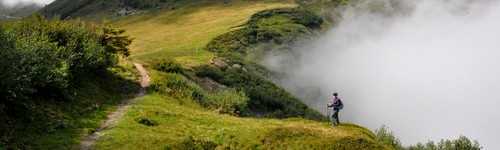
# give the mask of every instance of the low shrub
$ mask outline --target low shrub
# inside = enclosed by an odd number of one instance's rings
[[[245,113],[246,113],[248,100],[249,99],[245,94],[244,92],[238,91],[234,89],[223,89],[225,90],[216,91],[218,92],[208,94],[206,98],[209,104],[209,107],[215,107],[216,111],[217,109],[219,113],[238,115]]]
[[[401,143],[397,137],[395,137],[393,133],[387,127],[383,126],[382,127],[376,130],[375,131],[376,136],[376,140],[382,143],[395,149],[403,149],[403,147]]]
[[[153,82],[151,87],[154,91],[162,93],[181,99],[191,99],[203,106],[212,109],[214,109],[221,113],[233,114],[234,115],[239,115],[247,110],[247,103],[248,99],[244,93],[239,91],[235,89],[223,89],[213,92],[208,92],[203,89],[182,75],[174,73],[162,73],[162,79]]]
[[[161,74],[162,78],[162,79],[153,82],[150,88],[157,92],[164,93],[177,98],[184,98],[193,99],[194,97],[198,97],[195,99],[199,99],[203,92],[200,92],[202,89],[197,85],[191,82],[183,76],[179,74],[173,73],[163,73],[165,74]]]
[[[154,65],[154,69],[164,72],[171,73],[183,73],[183,69],[181,65],[175,62],[174,60],[170,59],[164,59]]]

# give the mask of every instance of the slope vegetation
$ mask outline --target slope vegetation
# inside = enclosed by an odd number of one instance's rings
[[[266,49],[284,48],[301,38],[314,36],[324,22],[323,18],[291,1],[284,0],[280,1],[249,1],[243,0],[221,1],[186,1],[152,0],[148,1],[120,0],[101,1],[95,0],[81,0],[75,1],[59,0],[41,11],[48,16],[59,16],[63,18],[81,17],[92,20],[102,17],[110,19],[112,25],[127,30],[126,34],[135,39],[130,48],[131,60],[145,64],[152,78],[151,85],[146,96],[140,99],[131,106],[115,127],[99,132],[101,136],[96,143],[95,149],[284,149],[391,149],[378,141],[371,131],[352,124],[343,124],[336,128],[331,128],[323,115],[309,108],[298,99],[268,79],[273,74],[257,62]],[[51,137],[49,142],[42,142],[50,148],[59,148],[56,143],[61,143],[58,139]],[[78,137],[72,136],[71,144],[85,136],[80,133]],[[123,10],[130,13],[123,16],[116,15]],[[89,134],[94,133],[91,128]],[[61,138],[68,137],[62,134]]]
[[[325,122],[319,122],[301,119],[287,119],[283,120],[273,119],[240,118],[229,115],[222,115],[213,111],[209,111],[187,101],[182,101],[169,97],[165,97],[160,95],[152,94],[140,100],[138,104],[134,105],[119,124],[115,128],[104,133],[104,135],[97,144],[97,149],[334,149],[387,149],[383,145],[379,144],[375,141],[374,136],[369,130],[350,124],[345,124],[336,128],[331,128],[329,124]]]
[[[371,131],[352,124],[344,124],[336,128],[331,128],[327,122],[308,120],[313,119],[320,120],[325,119],[318,113],[311,110],[291,95],[266,79],[267,70],[239,52],[248,52],[260,43],[271,42],[277,45],[288,43],[303,35],[311,35],[321,22],[297,9],[290,9],[297,5],[290,2],[238,1],[227,4],[217,2],[211,3],[202,3],[189,7],[148,13],[124,18],[114,22],[115,25],[125,28],[136,40],[132,47],[132,58],[150,65],[152,84],[148,95],[134,104],[116,127],[106,131],[96,145],[96,149],[391,149],[376,140],[375,136]],[[241,36],[229,37],[234,33],[258,29],[259,40],[240,47],[242,51],[228,46],[238,42],[227,40],[216,40],[229,38],[234,40],[247,38],[248,34],[237,34]],[[208,51],[207,44],[219,48]],[[303,22],[299,21],[302,16],[311,19]],[[215,65],[213,61],[218,61],[226,65]],[[265,11],[279,8],[275,11]]]

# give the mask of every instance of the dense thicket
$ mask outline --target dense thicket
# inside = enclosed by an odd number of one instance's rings
[[[21,102],[21,99],[30,99],[35,96],[51,97],[55,95],[48,95],[45,93],[57,93],[62,94],[70,87],[71,83],[77,81],[78,77],[92,73],[96,73],[116,64],[118,53],[128,54],[127,46],[132,42],[124,36],[120,36],[123,31],[107,28],[103,28],[77,21],[71,22],[67,22],[56,20],[47,20],[39,16],[35,16],[21,21],[12,22],[1,26],[0,31],[1,48],[0,55],[1,75],[0,87],[1,98],[6,101],[11,101],[15,103]]]
[[[98,76],[106,74],[106,69],[116,64],[119,54],[128,54],[127,46],[132,42],[126,36],[122,36],[123,31],[111,28],[75,21],[47,20],[40,16],[34,16],[22,20],[0,24],[0,123],[0,143],[9,142],[9,137],[12,137],[14,126],[24,125],[28,126],[35,121],[51,122],[50,117],[54,113],[46,108],[39,108],[45,103],[62,103],[68,101],[75,101],[78,93],[77,89],[82,78],[87,78],[91,76]]]

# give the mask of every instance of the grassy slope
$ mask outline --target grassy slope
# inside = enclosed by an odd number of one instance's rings
[[[203,50],[204,46],[213,38],[226,32],[246,22],[250,15],[262,10],[283,7],[293,7],[295,4],[288,2],[240,1],[236,1],[226,5],[220,2],[203,2],[190,5],[174,10],[166,10],[135,16],[117,21],[114,24],[127,30],[128,34],[136,39],[131,48],[133,57],[140,61],[148,63],[152,63],[164,58],[173,57],[184,66],[189,67],[207,63],[214,56],[210,52]]]
[[[332,128],[325,122],[318,122],[301,119],[288,119],[284,120],[272,119],[241,118],[228,115],[223,115],[199,106],[189,99],[179,99],[157,94],[150,94],[133,106],[115,128],[105,132],[103,137],[97,142],[97,149],[184,149],[200,147],[208,147],[212,144],[221,148],[228,147],[234,149],[281,149],[285,147],[289,149],[309,149],[313,148],[328,149],[386,149],[375,141],[372,132],[364,128],[349,124],[345,124],[337,128]],[[132,49],[132,57],[139,61],[147,63],[153,63],[165,58],[174,58],[186,67],[190,67],[205,64],[215,55],[202,49],[204,46],[215,37],[231,30],[235,27],[244,23],[252,14],[265,9],[296,6],[292,3],[244,2],[238,2],[234,4],[228,5],[210,3],[197,5],[172,11],[165,11],[131,17],[115,22],[114,24],[127,29],[129,35],[136,39]],[[138,118],[147,118],[159,124],[156,126],[148,126],[138,123]],[[161,78],[159,74],[153,73],[153,78]]]
[[[382,149],[381,145],[377,145],[373,139],[374,135],[368,130],[354,125],[345,124],[337,128],[331,128],[326,122],[318,122],[301,119],[288,119],[284,120],[270,119],[241,118],[228,115],[222,115],[205,109],[185,101],[181,104],[179,100],[152,94],[144,98],[132,107],[120,123],[115,128],[104,133],[105,136],[98,142],[97,149],[163,149],[167,147],[176,148],[187,148],[185,147],[175,147],[185,141],[189,135],[196,140],[212,142],[221,147],[230,147],[233,149],[270,149],[274,148],[285,149],[335,148],[348,147],[371,148]],[[148,118],[158,122],[158,126],[148,126],[137,123],[137,118]],[[342,146],[334,145],[344,142]]]

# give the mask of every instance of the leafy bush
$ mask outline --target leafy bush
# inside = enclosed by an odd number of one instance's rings
[[[226,90],[221,90],[214,93],[212,93],[208,94],[206,98],[210,106],[210,107],[214,107],[221,113],[232,114],[236,115],[244,113],[246,110],[248,99],[248,97],[246,97],[245,93],[232,89],[224,89]]]
[[[131,42],[126,36],[121,36],[121,32],[107,32],[115,29],[85,23],[78,21],[47,20],[40,16],[34,16],[25,19],[6,23],[0,25],[0,80],[0,121],[5,123],[0,124],[0,143],[8,142],[13,143],[10,138],[16,134],[17,130],[4,131],[7,129],[13,129],[18,126],[22,128],[36,123],[42,134],[56,129],[67,127],[67,123],[60,118],[65,118],[52,108],[44,107],[48,104],[59,104],[77,100],[78,89],[82,82],[90,77],[107,76],[108,68],[115,65],[120,54],[128,53],[127,45]],[[26,141],[15,141],[21,143]]]
[[[215,109],[221,113],[225,113],[235,115],[239,115],[247,111],[247,103],[248,99],[244,93],[233,89],[223,89],[211,93],[204,90],[196,84],[184,77],[183,75],[174,73],[163,73],[161,79],[154,81],[151,87],[154,91],[167,94],[167,95],[182,99],[190,99],[194,100],[201,105],[208,108]]]
[[[394,149],[403,149],[402,145],[398,138],[393,135],[393,134],[387,127],[383,126],[382,127],[376,130],[375,131],[376,136],[376,140],[384,144],[393,148]]]
[[[162,78],[152,82],[151,89],[152,89],[157,92],[164,93],[171,96],[178,98],[184,98],[197,100],[201,100],[205,97],[203,90],[197,85],[193,83],[180,74],[172,73],[163,73],[161,74]]]
[[[77,81],[79,76],[102,72],[107,68],[116,64],[118,53],[128,54],[127,46],[132,42],[125,36],[119,36],[123,33],[123,29],[118,31],[110,28],[104,28],[79,22],[67,22],[56,20],[46,20],[38,15],[25,20],[9,23],[2,26],[3,32],[1,36],[2,48],[0,55],[3,59],[1,60],[2,70],[2,77],[0,93],[2,93],[2,99],[11,100],[18,99],[24,97],[27,99],[32,96],[37,95],[51,96],[43,94],[61,92],[67,89],[72,83]]]
[[[183,73],[183,69],[181,65],[175,62],[174,60],[170,59],[165,59],[154,65],[154,69],[164,72],[171,73]]]

